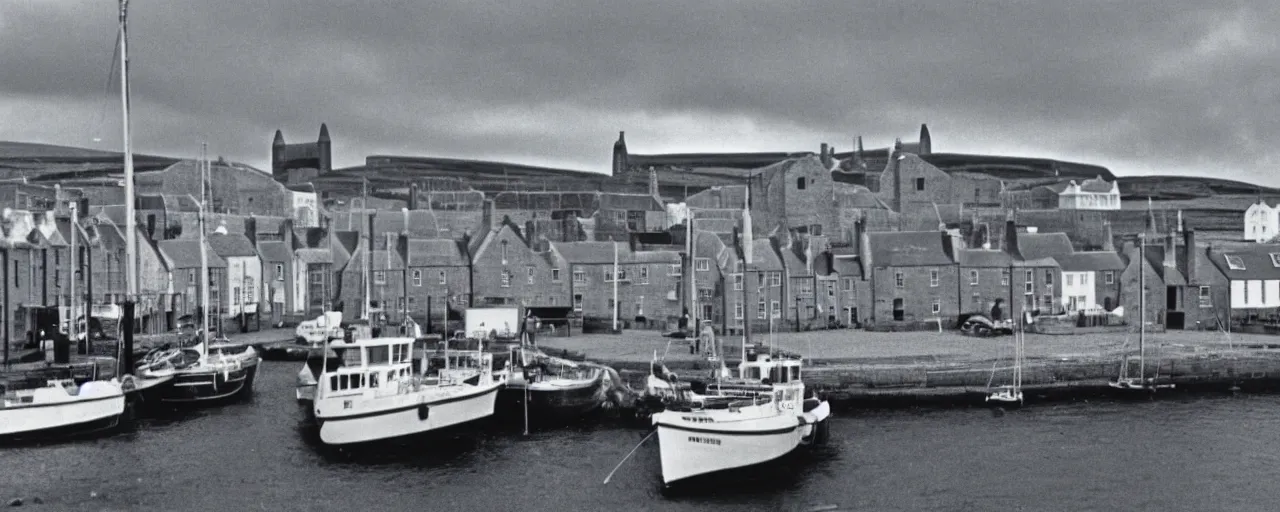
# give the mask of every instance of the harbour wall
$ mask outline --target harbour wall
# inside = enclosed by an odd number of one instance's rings
[[[1012,379],[1010,361],[977,360],[957,362],[884,361],[848,359],[808,360],[804,375],[805,383],[836,403],[887,408],[923,405],[969,405],[982,403],[991,386],[1008,385]],[[1158,361],[1148,358],[1145,375],[1176,385],[1171,392],[1227,392],[1235,388],[1251,391],[1280,390],[1280,351],[1255,350],[1251,351],[1201,351],[1163,356]],[[1120,375],[1123,363],[1118,356],[1114,361],[1097,358],[1030,359],[1024,362],[1022,381],[1026,401],[1066,401],[1133,393],[1116,390],[1108,384]],[[623,361],[599,361],[615,368],[632,389],[642,390],[649,367],[649,362]],[[710,364],[700,361],[672,361],[665,365],[683,379],[701,380],[711,377]],[[1139,362],[1130,358],[1128,376],[1139,376]]]

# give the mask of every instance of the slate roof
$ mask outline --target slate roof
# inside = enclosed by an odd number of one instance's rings
[[[841,276],[852,277],[862,277],[862,270],[857,258],[851,257],[831,257],[830,270]]]
[[[333,263],[333,252],[327,249],[313,248],[303,248],[295,251],[295,254],[299,262],[304,265],[306,264]]]
[[[1072,254],[1074,250],[1070,240],[1065,233],[1019,233],[1017,235],[1018,251],[1024,259],[1055,258]]]
[[[1007,253],[1001,250],[981,249],[964,249],[956,251],[957,260],[961,267],[972,268],[1007,268],[1013,265],[1013,258]]]
[[[554,242],[550,244],[556,252],[568,262],[580,264],[612,264],[614,260],[614,248],[616,244],[619,264],[651,263],[676,264],[681,262],[680,252],[666,250],[654,251],[632,251],[627,243],[601,242]]]
[[[1210,251],[1210,259],[1229,280],[1271,280],[1280,279],[1280,266],[1276,265],[1272,253],[1280,257],[1280,245],[1270,244],[1259,244],[1252,247],[1243,247],[1218,250],[1217,247]],[[1240,259],[1244,266],[1242,270],[1231,269],[1225,256],[1232,256]]]
[[[290,244],[280,241],[264,241],[258,243],[258,250],[263,260],[269,262],[280,262],[291,261],[294,256],[292,253]]]
[[[1161,245],[1156,245],[1148,244],[1145,249],[1145,253],[1148,263],[1167,285],[1176,286],[1186,285],[1187,283],[1185,276],[1181,270],[1185,268],[1185,251],[1174,250],[1175,262],[1175,267],[1171,268],[1164,265],[1165,247]]]
[[[370,271],[398,270],[403,269],[403,262],[398,253],[393,250],[373,250],[373,256],[370,261]],[[362,246],[351,257],[346,263],[344,269],[345,272],[362,272],[363,258],[368,253],[367,248]]]
[[[409,267],[440,266],[467,266],[469,261],[459,245],[458,241],[447,239],[415,239],[411,238],[408,242]]]
[[[199,268],[201,264],[200,247],[199,241],[195,239],[175,239],[157,241],[158,250],[170,268],[179,269]],[[225,268],[227,265],[224,259],[217,255],[211,248],[207,247],[206,251],[209,268]]]
[[[429,210],[409,210],[407,222],[405,212],[378,211],[374,218],[373,233],[392,233],[399,234],[407,231],[410,237],[421,238],[436,238],[440,236],[435,213]],[[352,230],[358,230],[360,226],[354,226]]]
[[[754,238],[752,241],[752,257],[751,270],[774,271],[782,271],[784,268],[777,251],[775,251],[772,245],[772,241],[766,238]]]
[[[1067,255],[1054,257],[1058,262],[1063,271],[1070,272],[1101,271],[1110,271],[1123,270],[1125,266],[1118,253],[1107,251],[1089,251],[1087,252],[1077,252]]]
[[[241,257],[258,256],[258,253],[248,238],[241,234],[228,234],[224,235],[216,233],[205,236],[211,248],[220,256],[225,257]]]
[[[917,231],[915,232],[880,232],[867,234],[868,245],[871,253],[871,264],[877,267],[915,266],[927,266],[948,265],[954,262],[943,246],[943,236],[949,236],[939,231]]]
[[[599,197],[599,201],[600,209],[621,210],[660,211],[665,211],[665,207],[655,198],[647,194],[602,193]]]

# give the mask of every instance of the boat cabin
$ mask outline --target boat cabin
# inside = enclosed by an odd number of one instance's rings
[[[349,343],[335,343],[331,346],[337,352],[342,354],[342,364],[330,372],[327,367],[320,382],[320,393],[329,396],[362,395],[367,391],[398,392],[402,383],[408,383],[413,377],[412,362],[414,338],[398,337],[396,338],[374,338],[362,339]]]
[[[770,354],[761,354],[740,363],[738,370],[738,378],[749,381],[767,384],[780,384],[800,381],[802,361],[798,359],[786,358],[775,360]]]

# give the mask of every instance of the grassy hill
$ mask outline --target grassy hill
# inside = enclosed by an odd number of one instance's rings
[[[1259,195],[1270,196],[1280,194],[1280,189],[1231,180],[1217,178],[1178,176],[1134,176],[1119,178],[1119,186],[1122,196],[1126,198],[1143,198],[1150,197],[1154,200],[1171,200],[1205,198],[1217,196],[1232,195],[1255,196]]]
[[[72,178],[102,177],[123,172],[123,153],[35,143],[0,141],[0,179],[26,178],[33,181],[55,181]],[[162,169],[176,163],[179,159],[134,153],[134,165],[137,172]]]

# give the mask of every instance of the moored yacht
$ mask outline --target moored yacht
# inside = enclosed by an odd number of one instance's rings
[[[184,404],[210,403],[240,398],[251,394],[257,368],[262,361],[252,346],[225,343],[199,344],[193,348],[158,350],[147,354],[137,368],[138,378],[149,379],[172,377],[172,382],[159,397],[160,402],[173,405]]]
[[[653,414],[652,423],[657,428],[663,481],[666,485],[703,475],[765,463],[787,455],[803,444],[824,441],[830,409],[827,402],[815,396],[807,396],[801,377],[802,360],[798,358],[774,358],[766,353],[743,359],[736,373],[729,378],[717,378],[716,384],[708,384],[706,395],[683,390],[680,385],[670,386],[677,397],[667,401],[665,410]]]
[[[500,391],[499,398],[505,412],[516,415],[524,414],[528,421],[536,423],[549,421],[578,419],[601,408],[608,400],[604,368],[553,357],[527,346],[515,346],[510,351],[511,371],[505,387]]]
[[[332,343],[329,348],[343,351],[344,364],[330,371],[327,366],[319,376],[312,408],[322,442],[328,445],[346,445],[384,440],[429,432],[493,416],[497,393],[505,380],[492,370],[492,355],[479,350],[450,351],[445,341],[441,365],[432,364],[431,358],[423,358],[420,372],[415,372],[413,366],[414,338],[404,337],[357,338],[351,342]]]

